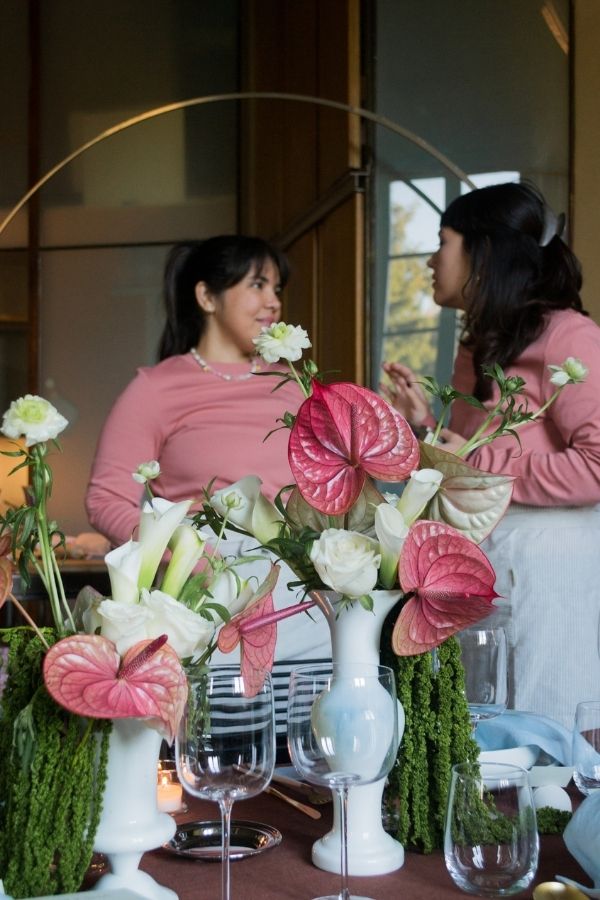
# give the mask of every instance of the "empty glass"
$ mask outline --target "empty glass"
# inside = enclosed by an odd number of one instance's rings
[[[465,673],[465,692],[473,728],[480,721],[498,716],[506,709],[508,694],[508,661],[506,633],[503,627],[487,628],[479,628],[475,627],[459,632],[456,636],[460,645],[463,665]]]
[[[238,666],[221,666],[188,675],[189,689],[187,704],[176,741],[176,762],[179,779],[185,790],[194,796],[216,801],[221,811],[222,834],[222,900],[230,900],[230,835],[231,809],[234,801],[249,798],[258,794],[267,786],[272,776],[275,758],[274,706],[271,679],[268,674],[261,689],[255,694],[247,688]]]
[[[573,779],[580,792],[586,795],[600,789],[600,700],[581,701],[576,708],[572,747]]]
[[[518,766],[496,763],[461,763],[453,767],[446,815],[444,849],[446,866],[455,884],[464,891],[476,895],[496,897],[512,895],[526,888],[534,878],[538,866],[539,844],[535,808],[527,771]]]

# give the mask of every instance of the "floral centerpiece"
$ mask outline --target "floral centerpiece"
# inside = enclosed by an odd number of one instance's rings
[[[6,890],[15,897],[71,892],[79,888],[91,858],[96,831],[103,815],[103,798],[110,769],[111,723],[138,721],[157,732],[156,757],[162,736],[172,742],[185,702],[188,688],[184,666],[205,664],[214,649],[219,627],[255,600],[253,586],[238,576],[235,562],[220,558],[217,541],[200,531],[187,518],[193,500],[173,504],[152,495],[149,486],[136,537],[106,555],[112,594],[108,599],[85,587],[74,606],[65,597],[59,562],[65,539],[47,511],[53,483],[48,456],[68,422],[43,398],[29,395],[14,402],[3,417],[2,432],[15,440],[15,449],[6,453],[15,458],[15,468],[30,468],[28,502],[0,517],[0,605],[10,601],[24,614],[24,626],[0,630],[0,643],[9,651],[0,657],[4,685],[0,698],[0,874]],[[26,586],[35,571],[43,584],[52,611],[53,627],[39,628],[11,587],[17,570]],[[146,484],[159,473],[156,465],[143,463],[133,477]],[[156,765],[155,759],[152,803],[155,811]],[[169,829],[175,825],[165,816]]]
[[[357,604],[371,612],[381,591],[398,590],[399,601],[383,631],[382,661],[396,668],[398,693],[406,716],[404,738],[388,792],[388,803],[396,819],[399,840],[426,851],[441,845],[445,802],[452,763],[476,758],[479,749],[472,739],[458,645],[451,636],[493,611],[495,573],[478,544],[492,531],[510,503],[513,477],[479,471],[462,458],[472,450],[508,432],[516,436],[520,427],[543,413],[567,384],[582,381],[587,371],[581,362],[572,359],[551,368],[555,391],[543,408],[531,411],[522,400],[524,380],[506,376],[498,365],[486,371],[499,387],[501,397],[480,428],[457,453],[447,453],[436,441],[451,403],[459,397],[484,409],[479,401],[427,378],[424,385],[440,402],[443,411],[428,443],[418,441],[406,420],[380,395],[352,383],[325,384],[314,362],[307,360],[296,366],[310,343],[304,329],[279,323],[267,329],[254,341],[267,362],[285,361],[287,368],[278,374],[283,381],[295,380],[305,397],[296,415],[286,414],[279,425],[290,428],[288,459],[295,481],[271,504],[260,492],[260,480],[254,475],[214,493],[207,489],[203,510],[195,520],[218,530],[225,526],[253,536],[278,559],[284,559],[296,577],[288,587],[302,589],[303,599],[294,606],[275,611],[270,602],[234,617],[220,633],[219,645],[225,652],[241,641],[242,668],[258,679],[273,663],[276,621],[317,605],[323,589],[339,592],[338,617]],[[377,482],[400,484],[401,495],[381,492]]]

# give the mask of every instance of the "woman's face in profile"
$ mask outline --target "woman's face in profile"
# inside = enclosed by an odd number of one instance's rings
[[[439,306],[457,309],[465,309],[464,289],[471,273],[470,259],[464,247],[463,235],[446,226],[440,229],[440,246],[427,262],[428,267],[432,269],[433,275],[432,285],[434,302]]]

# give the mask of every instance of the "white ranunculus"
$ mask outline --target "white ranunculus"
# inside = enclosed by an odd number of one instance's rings
[[[68,421],[57,411],[55,407],[42,397],[35,395],[28,394],[12,402],[8,410],[4,413],[1,432],[9,438],[17,439],[23,435],[27,447],[42,442],[55,439],[68,425]]]
[[[261,334],[253,340],[261,357],[268,363],[275,363],[281,359],[293,362],[301,358],[303,350],[312,346],[307,333],[301,326],[294,326],[279,322],[262,329]]]
[[[265,543],[278,536],[280,530],[279,524],[284,520],[276,507],[261,493],[260,488],[262,483],[261,479],[254,475],[249,475],[227,487],[215,492],[210,499],[211,506],[222,516],[227,516],[227,520],[256,538],[261,543]]]
[[[410,479],[406,484],[397,505],[398,509],[401,513],[406,524],[411,525],[420,515],[427,504],[438,491],[443,477],[442,473],[436,469],[424,468],[411,473]]]
[[[568,357],[562,365],[549,365],[548,367],[552,373],[550,380],[553,384],[559,387],[569,383],[579,383],[585,380],[588,373],[588,369],[582,361],[572,357]]]
[[[137,603],[121,603],[108,599],[101,602],[96,612],[101,620],[101,635],[112,641],[116,646],[118,652],[121,656],[131,647],[140,641],[148,638],[148,625],[150,618],[149,610]]]
[[[161,590],[177,599],[187,580],[203,553],[207,540],[207,536],[189,524],[182,524],[176,528],[168,545],[172,555],[161,584]]]
[[[167,633],[169,644],[181,659],[189,658],[196,653],[201,652],[207,647],[214,633],[214,624],[163,592],[158,590],[151,591],[143,590],[141,594],[141,607],[149,614],[146,623],[147,637],[152,639]]]
[[[381,553],[381,563],[379,573],[380,579],[384,586],[389,589],[396,584],[399,557],[405,539],[409,531],[409,527],[400,511],[395,507],[386,502],[377,506],[374,519],[375,532],[379,541]]]
[[[124,544],[110,551],[105,557],[105,562],[108,570],[111,586],[111,594],[114,601],[123,604],[134,604],[138,602],[139,596],[138,584],[142,560],[142,551],[139,542],[130,540]]]
[[[132,475],[134,480],[141,484],[146,484],[148,481],[156,479],[161,474],[159,462],[156,459],[140,464],[137,469]]]
[[[325,584],[347,597],[354,598],[368,594],[376,585],[381,557],[378,543],[371,538],[356,532],[333,528],[324,530],[311,547],[310,558],[318,574]]]
[[[138,584],[140,588],[150,588],[165,551],[176,528],[180,525],[190,508],[193,501],[189,500],[173,503],[162,498],[153,498],[151,502],[145,502],[140,519],[139,540],[142,550],[142,560]]]

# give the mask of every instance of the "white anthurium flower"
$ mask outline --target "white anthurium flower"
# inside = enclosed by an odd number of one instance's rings
[[[261,357],[268,363],[275,363],[281,359],[293,362],[300,359],[304,350],[312,346],[307,333],[301,326],[288,325],[283,322],[279,322],[263,328],[260,335],[253,340]]]
[[[43,398],[36,395],[27,394],[12,402],[8,410],[4,413],[1,430],[3,434],[10,438],[15,439],[23,436],[27,447],[42,442],[55,439],[68,426],[68,420],[61,415],[52,404]]]
[[[108,599],[101,602],[97,610],[97,612],[101,620],[101,635],[115,643],[118,653],[122,656],[131,647],[137,643],[148,638],[148,623],[150,619],[150,611],[139,604],[123,603]]]
[[[142,550],[139,542],[131,540],[111,551],[104,556],[110,579],[112,600],[121,604],[136,604],[139,599],[139,591],[138,584],[142,561]]]
[[[175,530],[168,545],[172,555],[161,584],[161,590],[177,599],[194,567],[202,556],[207,540],[207,536],[189,524],[181,524]]]
[[[310,559],[323,582],[334,590],[352,599],[368,594],[376,585],[381,556],[378,542],[362,534],[341,529],[326,529],[312,545],[310,553]]]
[[[284,520],[275,506],[259,491],[262,484],[261,479],[254,475],[249,475],[227,487],[215,492],[210,499],[211,506],[222,516],[226,516],[228,521],[252,535],[261,543],[266,543],[273,538],[279,535],[279,523]]]
[[[374,525],[376,534],[379,541],[381,552],[381,563],[379,571],[379,577],[385,588],[391,588],[395,585],[397,578],[399,556],[405,539],[409,530],[409,526],[398,508],[386,502],[378,505],[376,509]]]
[[[156,459],[140,464],[137,469],[132,475],[133,479],[140,484],[146,484],[148,481],[156,479],[161,473],[160,464]]]
[[[433,498],[439,489],[443,476],[441,472],[436,469],[424,468],[412,472],[409,480],[406,484],[397,504],[397,508],[401,513],[407,525],[411,525],[421,514],[429,501]]]
[[[579,383],[585,380],[588,373],[588,369],[582,361],[573,357],[568,357],[562,365],[549,365],[548,367],[552,373],[550,380],[554,385],[560,387],[568,383]]]
[[[140,589],[147,588],[151,586],[164,553],[175,530],[181,523],[192,505],[192,501],[188,500],[177,503],[173,503],[162,498],[153,498],[151,502],[145,502],[140,519],[139,540],[142,550],[142,560],[138,584]]]
[[[163,634],[168,634],[168,642],[180,659],[184,659],[204,650],[208,645],[214,633],[214,624],[165,593],[159,590],[149,591],[144,589],[141,593],[141,606],[149,616],[146,622],[147,637],[153,639]]]

